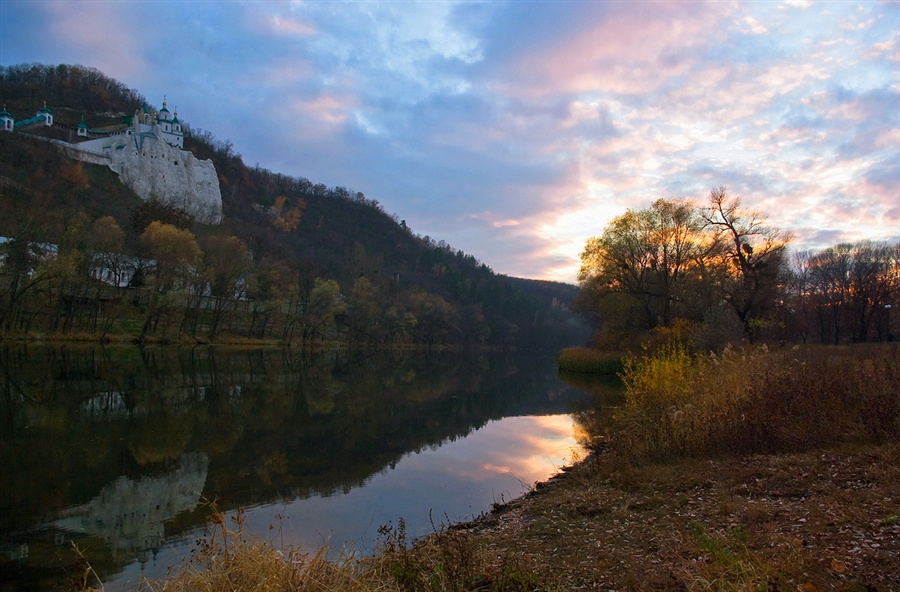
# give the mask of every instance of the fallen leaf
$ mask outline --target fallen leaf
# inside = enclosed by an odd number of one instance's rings
[[[840,560],[834,559],[831,562],[831,570],[838,574],[842,574],[846,572],[847,568],[846,564]]]

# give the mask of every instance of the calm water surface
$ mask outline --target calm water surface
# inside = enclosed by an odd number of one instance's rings
[[[231,514],[244,507],[247,528],[277,545],[315,549],[324,544],[366,551],[377,545],[379,526],[405,521],[410,538],[423,535],[447,523],[467,519],[489,510],[492,503],[515,498],[581,453],[573,411],[597,404],[596,389],[571,387],[557,378],[551,354],[330,354],[310,357],[286,350],[259,350],[32,347],[0,349],[0,468],[0,589],[46,590],[61,586],[77,564],[72,543],[84,551],[110,591],[135,588],[141,576],[158,577],[189,554],[193,541],[205,532],[209,499]]]

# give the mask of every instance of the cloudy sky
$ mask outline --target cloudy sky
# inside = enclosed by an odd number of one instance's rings
[[[711,188],[723,185],[777,225],[796,232],[795,248],[817,248],[862,238],[900,241],[900,2],[757,1],[753,2],[556,0],[388,2],[75,1],[71,2],[3,0],[0,4],[0,65],[74,63],[94,67],[134,88],[159,108],[165,95],[184,121],[232,142],[247,164],[363,192],[406,221],[412,229],[472,254],[498,272],[525,277],[574,281],[584,241],[628,208],[642,208],[659,198],[685,197],[704,202]]]

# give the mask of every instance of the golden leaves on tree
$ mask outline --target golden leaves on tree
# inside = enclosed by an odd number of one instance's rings
[[[285,196],[278,196],[275,201],[272,208],[273,219],[273,225],[278,229],[284,232],[290,232],[296,229],[298,225],[306,206],[304,199],[298,199],[294,206],[286,209],[287,199]]]

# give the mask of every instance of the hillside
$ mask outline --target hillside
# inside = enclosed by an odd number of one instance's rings
[[[69,160],[54,146],[33,136],[40,135],[69,141],[80,118],[110,125],[146,102],[139,93],[93,69],[76,66],[23,65],[0,68],[0,99],[15,118],[29,117],[46,102],[54,114],[54,127],[27,132],[0,133],[0,235],[15,239],[5,244],[60,243],[60,252],[76,253],[83,276],[100,247],[91,247],[99,219],[110,215],[124,234],[122,250],[129,256],[154,259],[144,234],[150,223],[157,220],[189,232],[202,250],[202,260],[193,263],[194,278],[182,283],[206,282],[193,296],[182,293],[180,314],[154,307],[162,288],[152,282],[154,269],[146,269],[151,281],[144,287],[133,281],[129,289],[145,289],[141,295],[110,291],[73,271],[54,271],[42,287],[46,305],[12,311],[22,300],[14,300],[17,272],[10,257],[4,259],[6,317],[0,319],[0,330],[13,333],[29,329],[99,331],[112,333],[145,319],[142,337],[155,331],[168,340],[176,329],[193,337],[229,334],[239,337],[334,340],[375,346],[400,341],[421,345],[551,346],[584,340],[585,331],[568,309],[578,288],[566,284],[525,280],[494,273],[487,264],[434,238],[417,236],[398,216],[386,213],[378,202],[345,187],[332,187],[258,168],[247,167],[231,143],[185,124],[185,148],[200,159],[212,159],[219,177],[225,220],[221,226],[205,226],[170,206],[142,201],[106,167]],[[216,256],[227,245],[246,255],[247,264],[236,272],[228,289],[215,291]],[[85,313],[91,296],[123,304],[108,319]],[[319,317],[311,318],[319,297],[336,289],[341,296]],[[241,303],[225,303],[225,331],[212,310],[220,306],[225,291],[230,301],[239,287]],[[70,294],[63,307],[54,294]],[[238,238],[239,248],[225,239]]]

